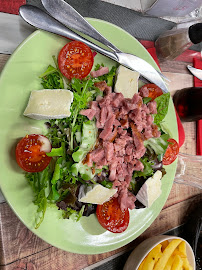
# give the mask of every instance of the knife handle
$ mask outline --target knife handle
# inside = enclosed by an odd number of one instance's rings
[[[80,41],[84,43],[90,47],[92,49],[110,58],[115,61],[119,61],[114,53],[106,50],[93,43],[86,39],[69,29],[65,26],[40,9],[34,6],[30,5],[24,5],[20,7],[19,12],[21,16],[24,20],[30,24],[35,27],[58,35],[63,36],[72,40],[75,40]]]

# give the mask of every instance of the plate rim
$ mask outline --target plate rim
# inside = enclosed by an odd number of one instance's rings
[[[152,220],[149,224],[145,230],[145,228],[141,229],[139,234],[135,238],[130,236],[126,237],[127,241],[123,240],[119,242],[112,245],[112,246],[116,245],[116,246],[116,247],[109,248],[107,245],[103,246],[104,251],[103,249],[102,251],[99,250],[95,252],[78,252],[78,247],[77,250],[72,250],[71,246],[70,249],[66,248],[66,249],[62,248],[54,243],[54,246],[58,248],[62,249],[66,251],[73,252],[80,254],[97,254],[111,251],[121,247],[129,243],[141,235],[154,221],[160,213],[159,211],[158,214]],[[133,39],[143,48],[145,53],[151,60],[158,70],[160,70],[158,66],[152,57],[149,53],[139,41],[129,33],[127,31],[116,25],[106,21],[94,18],[88,18],[89,21],[100,22],[102,23],[111,25],[113,27],[117,28],[121,31],[122,31]],[[0,75],[0,81],[3,76],[6,69],[12,60],[12,56],[13,56],[18,53],[18,52],[24,45],[25,44],[36,35],[41,32],[45,32],[47,31],[40,30],[36,30],[30,35],[20,44],[19,45],[10,57],[4,67]],[[4,195],[8,204],[17,216],[26,227],[33,232],[36,236],[40,238],[44,241],[48,243],[53,246],[53,243],[52,243],[38,235],[33,229],[29,228],[15,210],[15,209],[9,201],[6,195]],[[122,245],[118,245],[116,244],[124,242],[123,243]],[[172,187],[172,184],[171,187],[168,194],[169,194]],[[173,179],[172,183],[175,180]],[[2,193],[4,194],[3,190]],[[161,210],[163,207],[162,205]],[[168,197],[167,195],[166,198]]]

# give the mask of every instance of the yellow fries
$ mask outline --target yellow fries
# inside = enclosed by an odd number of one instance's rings
[[[170,257],[167,262],[164,268],[164,270],[171,270],[172,265],[174,260],[174,256],[173,255],[171,256]]]
[[[166,240],[161,243],[162,247],[162,253],[164,251],[167,246],[168,246],[169,242],[170,241]]]
[[[183,265],[183,262],[180,256],[178,255],[176,255],[173,262],[171,269],[172,270],[181,270]]]
[[[183,262],[183,266],[185,270],[193,270],[193,269],[189,263],[188,258],[187,260],[186,249],[186,244],[184,241],[180,243],[179,247],[179,251],[185,256],[184,258],[182,257]]]
[[[159,244],[150,251],[139,266],[138,270],[189,270],[193,270],[193,268],[191,267],[187,258],[186,249],[186,243],[180,239],[174,239],[169,242],[168,240],[167,240]]]
[[[159,244],[154,248],[153,248],[145,259],[143,265],[142,264],[142,269],[146,270],[150,270],[154,269],[154,266],[155,264],[161,256],[162,252],[161,254],[161,249],[162,245],[160,244]]]
[[[175,239],[171,241],[168,245],[163,252],[162,256],[155,266],[154,269],[155,270],[160,270],[164,269],[169,258],[180,243],[183,240],[177,239]]]

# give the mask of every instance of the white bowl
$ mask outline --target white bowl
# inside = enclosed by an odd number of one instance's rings
[[[138,268],[140,265],[142,261],[153,248],[160,243],[166,240],[180,239],[184,241],[185,241],[186,245],[187,257],[189,262],[193,269],[194,270],[196,269],[195,258],[193,251],[191,247],[187,241],[179,237],[173,236],[163,235],[159,235],[147,239],[137,246],[132,252],[127,260],[123,270],[138,270]]]

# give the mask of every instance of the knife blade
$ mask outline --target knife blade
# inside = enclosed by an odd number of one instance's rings
[[[200,69],[195,68],[189,65],[187,65],[188,70],[196,77],[200,80],[202,80],[202,70]]]
[[[166,86],[165,82],[157,71],[148,63],[144,60],[133,55],[129,59],[127,54],[121,52],[111,51],[102,48],[86,39],[69,29],[58,21],[45,12],[38,8],[34,6],[29,5],[25,5],[20,7],[19,12],[22,18],[31,25],[44,30],[66,37],[71,39],[80,41],[88,45],[91,49],[95,50],[100,53],[125,66],[140,73],[145,78],[159,86],[164,92],[168,92],[167,86]],[[139,60],[137,64],[137,59]]]

